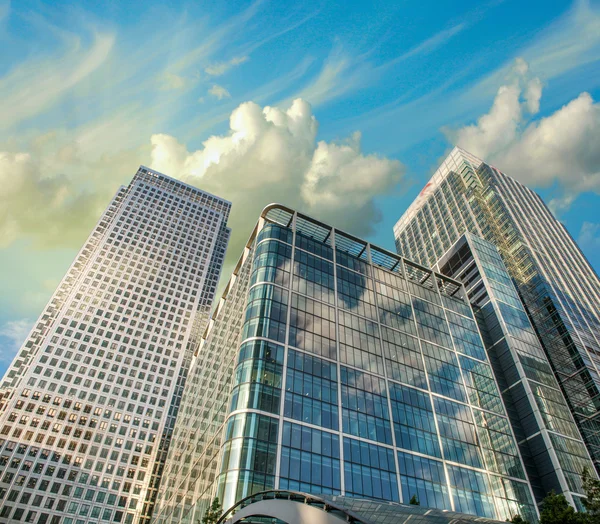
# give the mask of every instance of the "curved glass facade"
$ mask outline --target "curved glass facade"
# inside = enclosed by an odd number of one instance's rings
[[[219,466],[211,488],[190,490],[195,519],[202,516],[208,500],[217,495],[225,510],[247,495],[270,488],[406,502],[415,494],[423,505],[505,520],[518,513],[535,522],[536,511],[517,445],[471,309],[459,284],[427,269],[284,208],[276,207],[264,214],[253,240],[244,311],[237,310],[243,322],[237,348],[220,349],[238,354],[230,371],[232,378],[220,438]],[[216,319],[204,342],[210,346],[215,329],[232,319]]]

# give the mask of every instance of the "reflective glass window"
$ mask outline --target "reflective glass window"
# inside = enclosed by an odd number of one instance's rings
[[[375,304],[375,297],[372,280],[368,277],[337,265],[337,280],[338,306],[343,309],[373,320],[377,320],[377,312]]]
[[[413,303],[417,324],[418,331],[420,338],[430,341],[434,343],[448,348],[452,348],[452,342],[443,309],[428,302],[417,298],[413,298]]]
[[[496,518],[493,500],[487,475],[479,472],[455,466],[447,466],[453,498],[455,506],[455,510],[459,512],[478,515],[490,518]]]
[[[346,494],[353,496],[362,496],[389,501],[399,501],[394,453],[391,449],[357,440],[344,437],[344,473]]]
[[[383,363],[379,335],[379,328],[377,324],[362,318],[339,310],[340,361],[346,364],[382,375],[384,374]]]
[[[280,477],[280,488],[306,492],[336,494],[340,494],[340,464],[339,457],[340,451],[338,435],[296,424],[284,422],[282,442]]]
[[[483,466],[481,451],[478,444],[477,436],[470,408],[466,405],[434,397],[434,403],[445,459],[471,466],[482,468]]]
[[[287,312],[288,293],[277,286],[269,285],[259,285],[252,288],[249,293],[247,304],[242,339],[259,336],[269,338],[281,343],[285,343],[285,332]]]
[[[398,447],[441,458],[441,454],[430,395],[412,388],[390,383],[390,395],[396,442]]]
[[[335,302],[334,286],[335,287],[333,263],[296,248],[294,258],[294,276],[292,282],[292,289],[298,292],[333,305]]]
[[[431,391],[463,402],[467,401],[464,385],[461,374],[456,353],[450,350],[422,341],[421,345],[428,375]]]
[[[444,467],[442,462],[402,452],[398,452],[398,456],[403,499],[406,504],[415,495],[421,506],[443,509],[451,509],[451,507],[447,484],[444,471]]]
[[[382,344],[385,358],[385,362],[389,378],[424,389],[428,388],[424,369],[423,360],[419,344],[417,339],[401,332],[381,326]]]
[[[343,429],[345,433],[381,442],[391,444],[391,433],[387,400],[385,381],[378,377],[342,366],[341,371],[342,415]]]
[[[287,244],[274,240],[266,240],[257,245],[255,249],[250,284],[253,285],[259,282],[270,282],[284,286],[289,286],[292,248]]]
[[[288,353],[286,384],[286,391],[284,416],[331,429],[338,429],[338,411],[337,366],[330,362],[290,349]]]
[[[336,347],[335,308],[321,302],[293,293],[291,306],[289,344],[295,347],[309,351],[318,355],[333,359],[336,359]]]

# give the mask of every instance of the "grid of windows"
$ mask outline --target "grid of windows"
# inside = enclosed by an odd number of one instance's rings
[[[342,422],[344,432],[353,435],[388,444],[392,444],[385,381],[379,377],[341,366],[341,388]]]
[[[398,447],[441,458],[440,448],[430,395],[415,389],[394,384],[390,384],[390,394],[396,441]]]
[[[431,507],[443,509],[451,507],[445,475],[443,463],[440,461],[432,460],[421,456],[398,452],[398,458],[399,462],[401,483],[403,496],[403,500],[410,501],[414,495],[421,506]]]
[[[465,151],[455,148],[442,163],[427,186],[427,192],[413,203],[394,227],[397,252],[425,265],[440,263],[441,271],[464,282],[472,302],[483,310],[476,320],[491,342],[492,352],[501,356],[497,374],[504,390],[522,379],[527,403],[518,402],[518,430],[533,443],[540,428],[526,422],[538,411],[546,428],[585,443],[597,469],[600,462],[600,423],[597,415],[600,392],[600,315],[597,305],[600,301],[600,280],[562,224],[557,220],[536,193]],[[482,360],[474,332],[464,319],[448,315],[457,351]],[[578,495],[570,492],[573,484],[556,459],[552,459],[555,476],[542,491],[558,485],[572,503],[576,504]],[[530,455],[540,458],[545,455],[534,448]],[[468,247],[462,248],[462,235],[466,235]],[[538,467],[545,471],[547,466],[541,462]],[[536,476],[534,464],[529,473]],[[470,258],[464,249],[475,253]],[[507,403],[514,402],[507,393]],[[551,445],[546,439],[544,447]]]
[[[362,496],[389,501],[399,501],[394,455],[391,449],[373,444],[349,438],[344,438],[344,463],[345,491],[347,495]]]
[[[466,405],[435,397],[434,404],[439,426],[444,457],[449,460],[474,467],[482,468],[483,464],[480,447],[478,444],[477,435],[470,408]]]
[[[307,492],[339,494],[341,485],[340,474],[340,451],[338,435],[291,423],[285,422],[283,427],[280,478],[280,488]]]
[[[284,413],[286,417],[331,429],[338,429],[337,367],[333,363],[307,355],[297,351],[289,350],[288,355],[286,382],[286,392]]]
[[[335,320],[335,308],[320,302],[294,293],[292,294],[289,339],[289,344],[295,347],[309,351],[323,357],[334,358],[336,349],[335,342],[336,337]]]
[[[279,206],[266,210],[249,243],[246,263],[252,276],[246,284],[236,276],[232,289],[247,289],[242,309],[231,308],[229,316],[217,316],[203,343],[217,352],[218,373],[231,373],[229,399],[215,403],[213,388],[195,389],[190,392],[190,410],[182,421],[173,461],[179,462],[178,490],[170,488],[159,515],[158,523],[192,522],[202,517],[208,503],[217,495],[226,509],[242,496],[268,487],[409,502],[413,494],[425,505],[457,510],[463,499],[453,497],[446,467],[464,464],[487,479],[487,460],[493,465],[506,456],[506,470],[498,469],[499,479],[520,459],[512,433],[504,433],[508,419],[490,371],[490,365],[461,287],[448,279]],[[275,453],[275,468],[254,480],[248,467],[238,467],[230,458],[228,425],[239,417],[259,416],[276,426],[277,435],[264,441],[263,451],[270,457]],[[245,400],[240,404],[241,391],[252,386],[265,393],[265,386],[284,389],[284,397],[262,405]],[[206,428],[205,437],[193,439],[188,453],[181,436],[190,424]],[[531,505],[531,490],[525,479],[525,488],[512,503],[505,496],[502,508]],[[232,316],[240,314],[246,323],[264,327],[277,321],[277,329],[242,329],[229,326]],[[494,517],[512,517],[503,510],[496,511],[489,481],[484,491],[465,500],[488,497]],[[279,348],[270,360],[248,349],[250,343]],[[470,513],[489,514],[490,507],[467,502],[461,506]],[[257,441],[258,424],[249,424],[241,440]],[[217,466],[218,448],[228,461]],[[194,469],[186,468],[187,454],[193,458]],[[281,271],[291,273],[291,278],[275,276]],[[226,340],[220,340],[221,332],[232,333]],[[473,409],[484,409],[473,420]],[[279,245],[274,249],[261,247],[271,243]],[[228,363],[236,353],[235,366]],[[192,403],[194,394],[203,398]],[[450,328],[449,317],[457,328]],[[217,395],[227,396],[223,388]]]
[[[487,475],[477,471],[455,466],[447,466],[448,473],[450,480],[451,492],[454,499],[454,504],[457,511],[485,516],[491,518],[495,516],[494,504]]]
[[[186,377],[197,340],[196,335],[207,323],[207,312],[215,292],[229,234],[226,224],[230,203],[142,167],[131,182],[117,194],[84,245],[4,379],[3,387],[13,392],[0,417],[0,462],[5,464],[0,486],[12,501],[4,510],[6,519],[57,523],[68,513],[77,521],[148,522],[153,508],[162,469]]]

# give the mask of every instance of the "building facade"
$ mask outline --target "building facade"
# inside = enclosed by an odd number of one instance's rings
[[[231,203],[141,166],[129,185],[120,189],[90,235],[2,380],[3,405],[0,414],[0,521],[63,524],[79,524],[107,522],[149,522],[189,366],[201,332],[206,327],[229,236],[227,221]]]
[[[571,411],[597,470],[600,465],[600,329],[600,280],[562,224],[556,220],[537,194],[495,168],[456,147],[445,160],[418,197],[394,226],[397,253],[432,267],[466,231],[489,241],[497,247],[512,279]]]
[[[423,506],[504,520],[518,513],[532,521],[538,520],[533,492],[501,394],[463,286],[455,280],[275,203],[263,211],[203,338],[184,393],[154,517],[157,523],[198,523],[215,496],[226,510],[253,493],[274,489],[406,503],[415,495]]]
[[[553,490],[564,495],[570,503],[580,510],[584,507],[580,499],[584,494],[580,473],[586,468],[593,472],[591,460],[549,363],[523,306],[515,286],[495,245],[466,232],[437,263],[437,270],[464,283],[467,295],[474,309],[484,342],[503,396],[537,502],[541,502],[545,495]]]

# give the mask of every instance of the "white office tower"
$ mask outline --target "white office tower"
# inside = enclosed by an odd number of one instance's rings
[[[149,522],[189,364],[214,297],[230,231],[226,224],[231,205],[224,200],[141,166],[130,184],[118,191],[50,300],[2,381],[3,404],[0,408],[0,522],[32,522],[42,524],[132,523]]]

